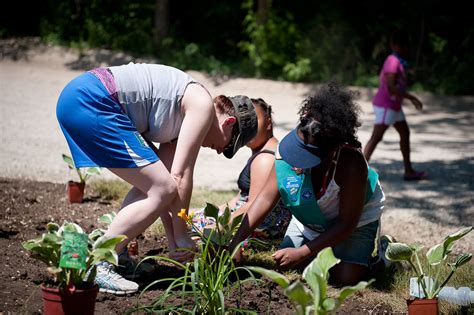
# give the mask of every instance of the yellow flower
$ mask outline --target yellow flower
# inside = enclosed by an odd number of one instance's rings
[[[193,219],[194,213],[192,210],[189,214],[189,216],[186,212],[187,210],[183,208],[178,214],[178,216],[188,224],[191,225],[193,224],[192,219]]]
[[[184,221],[188,221],[189,219],[188,215],[187,217],[186,209],[183,208],[178,214],[178,216],[184,220]]]

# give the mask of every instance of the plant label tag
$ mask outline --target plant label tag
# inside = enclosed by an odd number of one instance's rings
[[[86,261],[88,254],[88,239],[87,235],[83,233],[69,232],[63,232],[63,240],[61,248],[60,267],[70,268],[77,269],[86,269]]]
[[[409,292],[410,296],[412,296],[418,298],[425,298],[425,295],[423,291],[422,287],[419,283],[417,277],[413,277],[411,278],[410,279],[410,288]],[[424,280],[427,290],[430,290],[434,283],[433,284],[433,279],[430,278],[430,277],[426,277],[422,280]]]

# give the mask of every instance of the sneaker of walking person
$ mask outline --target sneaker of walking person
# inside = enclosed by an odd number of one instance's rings
[[[117,295],[122,295],[131,294],[137,292],[139,285],[132,281],[126,279],[122,276],[116,272],[116,267],[113,265],[105,261],[104,261],[97,264],[97,273],[95,279],[95,283],[99,284],[100,292],[111,293]]]
[[[133,259],[129,254],[127,249],[124,249],[119,255],[118,266],[116,271],[123,277],[128,280],[134,281],[147,279],[148,277],[152,276],[155,271],[155,266],[147,262],[138,262]]]

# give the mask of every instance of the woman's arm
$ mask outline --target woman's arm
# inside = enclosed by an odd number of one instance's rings
[[[215,110],[212,99],[206,90],[201,86],[197,84],[189,84],[181,103],[184,108],[184,119],[181,127],[171,168],[171,175],[177,184],[178,190],[178,196],[173,202],[171,206],[174,233],[176,242],[179,247],[191,247],[190,238],[186,235],[187,229],[184,221],[176,215],[182,208],[188,209],[189,207],[193,184],[193,173],[198,154],[204,138],[208,132],[211,125],[216,118]]]
[[[397,86],[396,81],[397,83],[396,78],[397,74],[395,73],[386,73],[385,75],[385,79],[387,83],[388,88],[391,95],[395,95],[399,98],[401,99],[405,98],[411,101],[417,110],[421,110],[423,105],[422,105],[421,101],[413,95],[408,93],[405,91],[401,91]]]
[[[265,184],[263,188],[258,194],[245,215],[239,229],[233,239],[229,247],[231,251],[247,238],[256,227],[263,221],[266,216],[274,207],[280,198],[277,183],[275,168],[274,163],[271,170],[265,181]]]
[[[287,248],[277,251],[273,256],[280,266],[289,267],[297,265],[307,260],[316,256],[319,251],[326,247],[333,247],[348,238],[356,228],[364,206],[366,192],[367,176],[367,165],[361,153],[348,149],[342,149],[337,168],[335,180],[340,187],[340,194],[339,213],[334,223],[323,233],[313,240],[298,248]]]
[[[250,188],[249,192],[248,201],[233,213],[231,217],[237,217],[238,215],[247,213],[252,203],[256,198],[259,193],[265,186],[268,178],[273,167],[275,158],[273,154],[267,153],[261,153],[253,160],[251,165]]]

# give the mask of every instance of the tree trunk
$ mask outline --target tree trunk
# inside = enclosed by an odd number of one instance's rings
[[[257,3],[257,22],[260,26],[261,25],[266,23],[269,17],[271,9],[272,4],[272,0],[258,0]]]
[[[425,16],[424,9],[422,10],[420,21],[420,33],[419,37],[418,42],[416,53],[415,62],[415,67],[418,67],[420,60],[423,42],[425,34]]]
[[[161,45],[164,38],[168,35],[169,29],[169,0],[156,0],[155,5],[155,20],[154,39],[156,47],[159,49]]]

